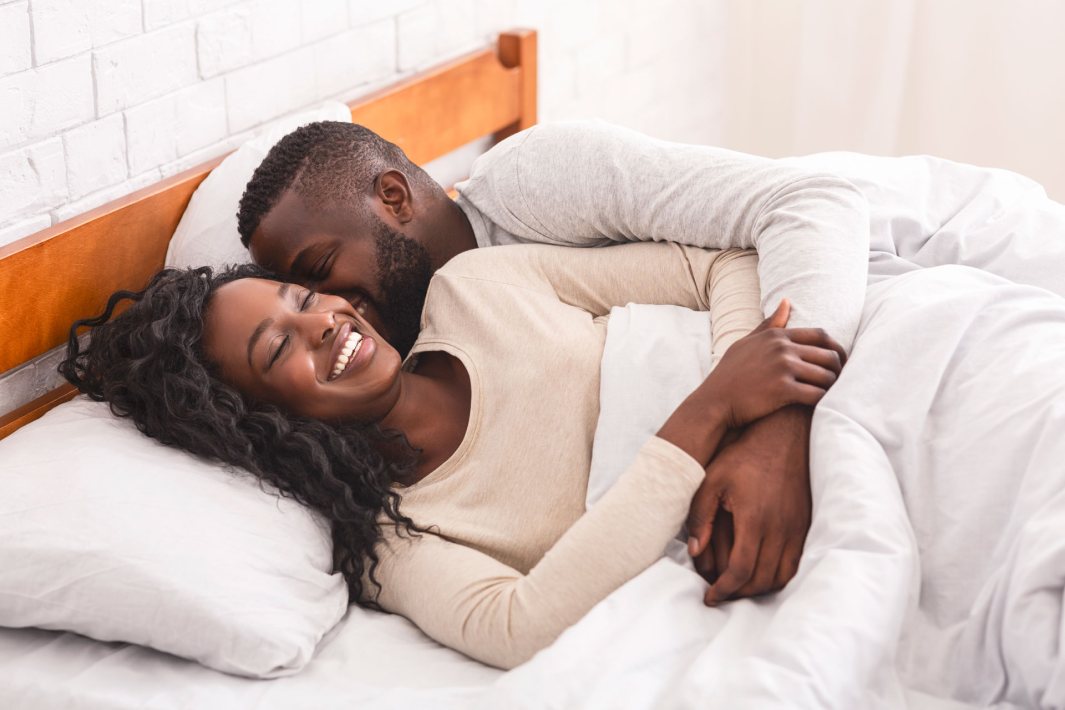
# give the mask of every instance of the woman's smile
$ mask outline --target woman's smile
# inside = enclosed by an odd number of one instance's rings
[[[295,286],[257,279],[242,279],[220,287],[208,307],[204,336],[207,354],[229,381],[249,399],[274,404],[292,413],[332,421],[378,422],[390,410],[399,396],[399,376],[402,359],[345,298],[316,293]]]
[[[364,367],[372,358],[376,349],[376,344],[372,336],[360,334],[352,323],[344,323],[340,327],[332,349],[331,356],[332,368],[326,381],[332,381],[346,377]]]

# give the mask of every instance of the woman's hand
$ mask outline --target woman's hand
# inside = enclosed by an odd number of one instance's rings
[[[774,313],[749,334],[731,346],[697,392],[700,397],[725,407],[726,425],[730,428],[738,428],[791,404],[815,405],[836,380],[846,359],[845,350],[824,331],[816,328],[784,329],[790,315],[790,302],[784,299]]]
[[[659,431],[657,435],[689,453],[705,468],[727,429],[738,428],[791,404],[815,405],[835,381],[846,359],[845,350],[821,329],[783,329],[790,316],[790,303],[785,299],[773,314],[751,333],[732,345],[709,376],[675,411]]]

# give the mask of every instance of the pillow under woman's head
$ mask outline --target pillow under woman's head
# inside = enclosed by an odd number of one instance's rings
[[[179,398],[207,380],[202,373],[173,388],[166,384],[170,366],[189,376],[206,296],[224,280],[187,273],[183,282],[172,274],[159,283],[160,300],[130,309],[129,319],[145,316],[116,354],[130,356],[124,365],[93,369],[87,351],[70,372],[99,398],[107,398],[120,413],[142,412],[141,416],[114,417],[106,403],[76,397],[0,442],[0,626],[69,630],[102,640],[136,643],[195,660],[218,670],[257,677],[273,677],[298,672],[310,659],[318,642],[346,611],[349,596],[343,575],[334,572],[331,523],[247,474],[204,461],[139,433],[134,425],[151,430],[164,441],[184,425],[173,413],[201,414]],[[286,120],[229,155],[196,190],[168,250],[167,265],[223,265],[248,261],[236,230],[237,203],[255,168],[276,141],[300,125],[319,120],[351,120],[347,106],[335,102]],[[109,360],[101,337],[98,361]],[[164,345],[177,332],[177,347]]]
[[[113,414],[131,420],[138,430],[161,443],[226,466],[250,472],[275,489],[311,508],[332,526],[336,564],[347,581],[353,600],[363,599],[364,574],[372,583],[377,559],[374,547],[381,537],[377,519],[382,516],[411,529],[411,521],[398,513],[399,497],[390,485],[405,475],[412,462],[382,456],[380,444],[391,440],[372,424],[322,420],[248,394],[224,372],[210,346],[211,321],[228,315],[212,313],[235,305],[225,291],[259,285],[269,297],[288,290],[255,265],[245,264],[216,273],[209,267],[159,272],[144,291],[114,293],[102,315],[76,322],[72,328],[67,359],[60,366],[61,373],[91,399],[108,403]],[[228,321],[237,325],[261,321],[243,305]],[[82,326],[92,329],[84,347],[74,335]],[[238,345],[237,360],[249,359],[245,337]],[[115,316],[116,307],[131,301],[126,309]],[[335,299],[349,309],[346,301]]]
[[[194,660],[220,671],[255,677],[276,677],[295,673],[310,661],[317,644],[348,610],[348,594],[342,575],[335,573],[329,526],[305,507],[282,497],[247,474],[229,472],[141,435],[128,420],[112,416],[106,405],[78,396],[0,442],[0,626],[71,631],[103,641],[135,643]]]

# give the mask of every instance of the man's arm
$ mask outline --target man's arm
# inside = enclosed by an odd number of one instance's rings
[[[843,178],[719,148],[668,143],[596,120],[540,125],[511,137],[477,160],[469,180],[458,185],[459,203],[470,215],[480,243],[536,242],[572,246],[598,246],[631,241],[670,241],[707,248],[751,247],[758,250],[762,312],[768,315],[785,296],[793,303],[791,327],[822,327],[849,350],[859,322],[865,289],[869,243],[869,208],[863,195]]]
[[[721,449],[706,469],[706,476],[692,501],[687,527],[694,541],[688,544],[696,569],[712,585],[705,595],[707,604],[715,604],[731,598],[755,595],[782,588],[797,571],[811,517],[808,460],[809,430],[812,408],[793,404],[747,426],[737,441]]]
[[[540,125],[507,139],[476,162],[470,180],[457,186],[460,204],[470,217],[481,245],[527,241],[576,246],[602,246],[624,241],[674,241],[707,248],[753,247],[758,250],[762,313],[769,313],[784,296],[795,304],[790,326],[822,327],[848,350],[853,342],[864,298],[869,244],[869,212],[865,197],[849,183],[833,175],[716,148],[667,143],[597,121]],[[801,531],[788,537],[801,545],[809,519],[808,463],[805,451],[781,445],[781,441],[808,440],[810,419],[779,411],[751,428],[708,473],[725,487],[713,490],[736,502],[732,511],[737,532],[759,543],[773,534],[771,514],[793,504],[784,492],[799,484]],[[734,562],[739,572],[774,565],[769,554],[759,563],[748,544]],[[761,494],[758,478],[739,474],[754,468],[776,482]],[[713,517],[705,521],[707,538]]]
[[[698,572],[713,585],[705,596],[706,604],[714,604],[734,597],[758,594],[783,587],[796,574],[811,516],[811,501],[809,485],[808,446],[812,408],[794,405],[779,410],[748,425],[737,439],[717,452],[706,468],[706,477],[693,498],[688,519],[689,549]],[[778,311],[758,328],[781,327],[788,323],[788,316]],[[840,349],[840,367],[846,361]]]

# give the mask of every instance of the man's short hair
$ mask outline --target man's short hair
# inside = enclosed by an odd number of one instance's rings
[[[302,126],[276,143],[254,173],[241,198],[237,218],[241,242],[247,248],[253,233],[266,215],[289,189],[293,189],[313,207],[340,200],[351,205],[356,196],[369,187],[380,173],[389,169],[400,170],[413,182],[429,179],[426,173],[408,159],[401,149],[365,127],[347,122],[321,121]]]

